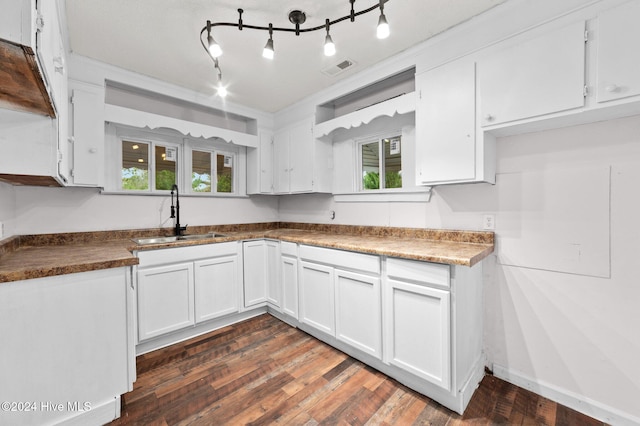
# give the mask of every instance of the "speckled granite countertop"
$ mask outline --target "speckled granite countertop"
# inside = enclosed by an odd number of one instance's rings
[[[6,239],[0,242],[0,283],[102,269],[136,265],[139,261],[132,251],[136,251],[262,238],[268,238],[297,243],[396,257],[449,264],[472,266],[491,254],[494,248],[494,234],[490,232],[354,226],[344,225],[326,225],[291,223],[259,223],[255,224],[190,227],[189,234],[223,233],[226,237],[219,237],[141,246],[133,242],[132,238],[171,235],[171,228],[156,229],[19,236]]]

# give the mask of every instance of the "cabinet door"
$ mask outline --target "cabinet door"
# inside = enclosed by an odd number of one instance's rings
[[[334,313],[335,309],[334,294],[334,270],[330,267],[309,262],[301,261],[300,266],[299,286],[300,294],[300,321],[328,334],[335,337],[335,322]]]
[[[282,297],[282,312],[298,320],[298,262],[296,258],[282,255],[281,260],[281,278],[283,294]]]
[[[599,30],[597,40],[598,47],[597,52],[597,102],[604,102],[636,95],[640,95],[640,51],[637,46],[640,39],[640,27],[637,22],[640,15],[640,1],[631,1],[620,6],[601,13],[598,18],[598,26]]]
[[[139,341],[141,341],[189,326],[194,325],[194,295],[193,262],[160,267],[142,268],[138,269],[138,323]]]
[[[82,85],[82,87],[73,87],[71,100],[72,106],[72,124],[73,160],[73,184],[81,186],[101,186],[103,174],[104,152],[104,137],[105,133],[104,122],[104,88],[96,86]]]
[[[212,319],[239,311],[238,292],[241,286],[238,275],[238,255],[231,255],[202,261],[198,261],[194,263],[195,269],[195,319],[196,323]]]
[[[478,77],[480,93],[480,118],[482,126],[486,126],[553,113],[584,106],[585,44],[585,23],[581,21],[555,31],[551,31],[537,38],[523,42],[484,58],[478,62]]]
[[[274,136],[274,147],[273,151],[274,159],[274,192],[279,193],[286,193],[290,192],[289,179],[290,175],[289,152],[289,133],[286,129],[278,132]]]
[[[450,373],[451,369],[450,348],[450,292],[411,283],[393,280],[389,280],[387,330],[385,337],[387,354],[389,363],[417,376],[435,384],[447,390],[451,388]]]
[[[416,137],[417,185],[452,181],[473,180],[476,175],[475,166],[476,162],[475,117],[475,62],[461,59],[421,74],[416,78],[416,84],[420,94],[416,111]]]
[[[267,285],[267,264],[265,247],[265,243],[262,239],[258,241],[249,241],[243,243],[244,275],[244,306],[248,307],[266,302]]]
[[[274,156],[273,158],[274,150],[274,138],[272,132],[264,131],[260,133],[259,169],[260,167],[259,179],[260,193],[272,193],[274,190],[274,185],[273,183],[274,175],[273,171],[274,167]]]
[[[279,243],[278,241],[270,241],[268,240],[264,242],[265,247],[266,265],[267,302],[273,306],[279,308],[281,305],[281,301],[282,287],[279,275],[280,258]]]
[[[322,160],[314,157],[313,142],[314,141],[311,123],[306,121],[290,128],[289,149],[290,187],[290,192],[309,192],[313,190],[313,179],[314,161],[320,161]]]
[[[336,309],[336,338],[379,359],[381,358],[381,312],[380,279],[376,277],[335,269]]]

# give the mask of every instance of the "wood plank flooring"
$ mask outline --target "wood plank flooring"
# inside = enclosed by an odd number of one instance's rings
[[[111,425],[263,425],[270,424],[297,425],[575,425],[586,426],[604,424],[490,375],[485,377],[462,417],[426,397],[411,390],[371,368],[299,330],[265,314],[170,347],[139,356],[137,360],[137,379],[133,391],[123,396],[122,416]]]

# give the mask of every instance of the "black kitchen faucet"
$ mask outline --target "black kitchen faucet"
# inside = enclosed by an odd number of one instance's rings
[[[187,225],[183,226],[180,226],[180,211],[179,196],[178,185],[174,184],[171,191],[171,213],[170,218],[175,218],[175,236],[181,236],[183,232],[187,230]],[[175,190],[176,201],[174,207],[174,202],[173,195]]]

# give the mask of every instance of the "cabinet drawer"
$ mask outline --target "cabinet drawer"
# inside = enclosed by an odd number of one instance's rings
[[[421,283],[446,287],[450,287],[450,266],[448,265],[417,261],[389,258],[387,261],[387,276]]]
[[[137,256],[140,261],[140,267],[144,267],[154,265],[161,265],[220,256],[238,254],[238,242],[227,242],[225,243],[205,244],[201,245],[182,247],[177,247],[137,252]]]
[[[283,255],[287,255],[295,257],[299,256],[298,255],[298,251],[297,244],[295,243],[282,241],[280,244],[280,248],[282,256]]]
[[[330,249],[304,245],[299,246],[299,256],[301,259],[310,260],[314,262],[321,263],[348,270],[357,270],[373,274],[380,274],[380,260],[379,256],[351,252],[335,249]]]

